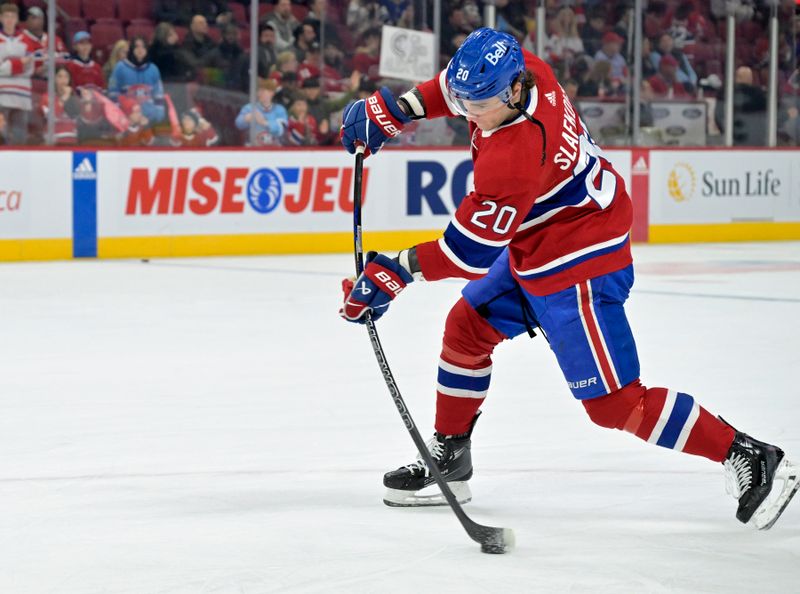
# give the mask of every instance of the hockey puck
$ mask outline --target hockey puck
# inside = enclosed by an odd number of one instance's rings
[[[503,545],[493,544],[489,544],[485,543],[481,545],[481,552],[489,554],[504,554],[506,551],[506,547]]]
[[[140,262],[145,263],[149,263],[150,260],[146,258],[144,258],[140,260],[142,261]]]

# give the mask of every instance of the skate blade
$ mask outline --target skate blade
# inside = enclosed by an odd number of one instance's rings
[[[448,505],[447,500],[441,492],[437,492],[429,494],[421,495],[421,491],[406,491],[395,489],[387,489],[383,501],[387,506],[394,507],[412,507],[441,506]],[[459,503],[463,504],[471,501],[472,497],[468,482],[464,481],[454,481],[447,483]]]
[[[772,490],[767,498],[755,512],[750,523],[759,530],[769,530],[779,518],[790,502],[800,487],[800,468],[784,458],[774,474]]]

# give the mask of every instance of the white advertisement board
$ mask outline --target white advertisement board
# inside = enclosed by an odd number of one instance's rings
[[[385,25],[382,28],[382,36],[379,69],[379,76],[420,82],[432,79],[435,73],[435,64],[438,60],[438,55],[435,51],[435,35],[431,33]]]
[[[654,151],[650,155],[650,223],[656,225],[746,222],[755,221],[800,221],[800,160],[796,151]]]
[[[353,158],[342,151],[222,151],[216,152],[194,151],[149,152],[105,151],[98,154],[98,237],[121,237],[212,234],[245,234],[347,232],[352,228]],[[472,189],[472,163],[468,150],[462,149],[437,151],[387,150],[365,160],[363,220],[365,229],[376,231],[424,230],[444,228],[461,199]],[[630,179],[630,151],[608,151],[604,154],[615,164],[628,183]]]
[[[9,239],[69,239],[72,235],[72,187],[71,166],[72,156],[71,152],[28,151],[1,151],[0,156],[0,240]]]

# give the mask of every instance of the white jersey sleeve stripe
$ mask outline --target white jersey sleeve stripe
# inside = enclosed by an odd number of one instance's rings
[[[453,217],[450,222],[461,234],[478,243],[494,247],[504,247],[510,243],[511,239],[499,241],[486,239],[474,233],[465,227],[458,221],[457,217]]]
[[[439,82],[440,90],[444,99],[446,106],[453,116],[459,115],[456,110],[455,106],[450,99],[446,84],[446,69],[440,72],[439,77]]]
[[[540,273],[568,263],[589,253],[617,245],[621,244],[627,240],[629,234],[626,233],[618,237],[613,238],[607,241],[595,244],[553,260],[539,267],[523,271],[514,269],[516,273],[521,276],[525,276]]]

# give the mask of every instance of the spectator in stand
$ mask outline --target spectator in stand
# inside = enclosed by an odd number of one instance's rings
[[[324,81],[323,93],[329,93],[342,92],[347,86],[346,79],[344,73],[344,55],[341,49],[332,44],[326,44],[323,50],[323,63],[321,77]]]
[[[734,105],[733,140],[736,146],[764,146],[766,139],[766,120],[767,98],[763,89],[753,84],[754,80],[752,69],[747,66],[741,66],[735,70],[733,101]],[[716,121],[720,130],[724,132],[724,100],[720,99],[717,104]]]
[[[31,6],[27,11],[27,16],[22,34],[26,36],[35,44],[41,47],[42,58],[48,50],[48,35],[45,29],[45,14],[43,10],[37,6]],[[60,36],[56,35],[54,39],[54,46],[57,63],[67,59],[69,54],[65,45]],[[46,79],[46,69],[43,58],[37,68],[36,75]]]
[[[457,39],[462,35],[466,36],[470,34],[474,29],[468,18],[466,13],[462,7],[457,4],[450,10],[447,19],[442,28],[442,39],[451,41],[443,50],[446,55],[451,57],[460,46],[455,44]]]
[[[207,147],[216,145],[220,139],[210,122],[204,118],[196,109],[185,111],[181,116],[180,121],[180,130],[179,134],[171,139],[172,146],[181,147]]]
[[[270,23],[261,23],[258,28],[259,33],[257,51],[257,67],[258,77],[264,79],[268,78],[271,71],[277,62],[277,54],[275,46],[275,40],[276,38],[274,26]]]
[[[715,120],[715,116],[722,86],[722,81],[717,74],[712,73],[707,77],[698,81],[699,88],[698,93],[698,99],[702,100],[706,103],[707,123],[707,136],[710,144],[719,144],[718,140],[721,136],[721,132]]]
[[[602,47],[594,56],[595,61],[604,61],[610,63],[610,77],[624,82],[628,77],[628,69],[625,59],[621,53],[621,50],[624,39],[618,34],[612,31],[607,31],[602,38]]]
[[[245,91],[249,85],[247,71],[249,64],[249,58],[240,44],[239,28],[232,24],[228,24],[222,28],[222,39],[219,45],[206,56],[205,64],[208,80],[212,85],[235,90]]]
[[[31,80],[34,70],[34,53],[39,49],[39,44],[18,32],[19,10],[16,5],[7,3],[0,5],[0,58],[0,110],[6,119],[8,132],[6,137],[9,144],[22,145],[27,143],[27,130],[32,108],[32,85]]]
[[[668,33],[664,33],[658,39],[658,43],[656,48],[651,54],[651,60],[656,68],[659,69],[659,63],[663,56],[670,55],[675,59],[678,65],[678,69],[676,74],[677,80],[687,86],[688,91],[692,93],[697,84],[697,76],[688,59],[682,50],[675,47],[673,38]]]
[[[291,50],[286,50],[278,54],[276,65],[271,74],[270,73],[270,78],[275,80],[279,87],[285,74],[290,72],[295,74],[299,65],[295,55]]]
[[[394,26],[398,26],[398,21],[400,21],[404,13],[411,5],[411,0],[380,0],[381,8],[384,24]]]
[[[585,72],[577,92],[578,96],[583,97],[601,98],[612,97],[615,95],[614,86],[610,74],[611,66],[609,62],[605,61],[596,61]],[[579,72],[584,69],[578,68]]]
[[[299,23],[292,13],[291,4],[290,0],[275,0],[275,8],[266,21],[272,24],[276,33],[276,39],[275,44],[277,52],[284,51],[292,48],[295,42],[294,33]]]
[[[189,30],[183,42],[182,47],[186,52],[192,66],[198,69],[202,67],[208,54],[215,49],[216,45],[212,39],[208,36],[208,23],[206,17],[196,13],[192,18]]]
[[[63,65],[58,65],[55,71],[55,83],[54,142],[59,145],[74,145],[77,141],[77,119],[81,111],[80,101],[73,90],[71,75],[67,67]],[[46,119],[49,109],[48,97],[45,93],[42,98],[41,109]]]
[[[143,36],[133,36],[127,58],[116,65],[109,82],[108,92],[112,99],[119,102],[121,97],[132,99],[141,106],[142,113],[151,123],[159,123],[165,119],[164,91],[160,73],[157,66],[149,61],[147,44]]]
[[[125,59],[129,51],[129,45],[128,41],[124,39],[119,39],[114,45],[105,64],[103,66],[102,70],[105,81],[109,81],[114,68],[118,62]]]
[[[647,80],[653,91],[655,97],[661,99],[689,99],[692,97],[691,93],[684,84],[679,81],[677,76],[678,62],[670,53],[663,56],[659,62],[659,70],[657,74],[652,76]]]
[[[298,62],[303,62],[306,57],[306,52],[308,51],[312,44],[317,43],[317,33],[315,28],[312,23],[308,21],[305,21],[296,28],[294,33],[295,39],[295,43],[291,49],[296,55]]]
[[[549,63],[559,70],[569,70],[574,58],[584,52],[583,42],[578,32],[576,15],[572,9],[564,6],[558,13],[555,19],[550,21],[550,33],[545,42],[545,57]],[[526,36],[526,42],[530,37]]]
[[[287,144],[294,146],[313,146],[319,144],[317,120],[309,112],[308,104],[305,99],[301,97],[295,100],[289,108],[289,115],[287,133]]]
[[[328,0],[312,0],[308,3],[310,9],[304,21],[311,23],[315,29],[317,39],[321,39],[323,24],[324,22],[324,34],[325,42],[340,45],[341,43],[337,26],[335,21],[330,14],[328,10]]]
[[[227,0],[191,0],[192,14],[196,15],[198,14],[204,16],[208,22],[216,24],[217,27],[222,27],[230,23],[231,13],[229,9]],[[246,4],[249,6],[249,2]]]
[[[585,51],[587,55],[594,56],[601,48],[602,43],[601,41],[606,31],[605,13],[601,7],[597,6],[589,13],[587,22],[584,26],[582,34],[582,39]]]
[[[285,108],[281,105],[273,103],[274,98],[277,87],[277,83],[273,80],[259,81],[258,100],[253,111],[251,103],[243,106],[235,121],[235,125],[239,130],[248,131],[252,125],[255,129],[256,135],[255,146],[274,146],[281,145],[288,125],[288,115]],[[248,137],[246,144],[250,145]]]
[[[103,75],[101,66],[92,59],[92,44],[90,34],[84,30],[74,33],[72,42],[73,52],[68,61],[66,66],[71,76],[73,87],[77,89],[90,85],[100,89],[106,89],[106,80]]]
[[[643,35],[641,49],[642,79],[645,80],[654,75],[658,72],[656,61],[653,61],[651,40]]]
[[[380,3],[376,0],[350,0],[347,11],[346,18],[347,29],[351,32],[354,37],[360,37],[363,33],[369,29],[382,26],[382,20],[380,10]]]
[[[381,33],[379,29],[372,29],[365,33],[361,44],[356,48],[353,60],[353,69],[357,70],[371,80],[376,81],[380,79],[379,72]]]
[[[321,73],[321,55],[319,45],[317,42],[313,42],[307,50],[305,60],[297,67],[298,82],[302,85],[305,80],[312,77],[319,77]]]
[[[698,42],[705,41],[712,38],[715,34],[713,25],[697,7],[693,1],[689,0],[681,3],[677,8],[668,29],[668,33],[672,36],[675,42],[675,47],[682,49],[685,45]]]
[[[277,89],[273,101],[278,104],[283,105],[288,110],[291,105],[298,99],[303,97],[302,91],[300,90],[297,72],[289,71],[283,74],[281,80],[280,85]]]
[[[154,142],[154,134],[149,120],[143,112],[141,104],[124,96],[121,100],[124,111],[128,118],[128,126],[126,130],[119,135],[118,142],[120,146],[130,147],[137,146],[151,146]]]
[[[315,77],[311,77],[303,81],[302,86],[302,91],[307,104],[308,110],[317,123],[317,133],[319,144],[324,145],[331,144],[332,138],[330,122],[330,114],[343,108],[353,97],[354,93],[346,94],[342,99],[330,101],[322,97],[319,78]]]
[[[179,41],[178,35],[172,24],[165,22],[161,22],[155,28],[153,41],[149,50],[150,61],[157,66],[164,84],[173,83],[184,83],[196,79],[196,73],[191,63],[191,59],[187,57],[186,52],[178,45]]]
[[[524,17],[524,12],[523,3],[517,0],[495,0],[494,2],[496,9],[496,24],[495,29],[511,34],[518,40],[523,39],[527,32]]]
[[[153,12],[156,22],[168,22],[178,26],[187,26],[189,23],[193,14],[191,4],[185,0],[155,0]],[[122,0],[126,2],[132,0]]]
[[[6,139],[7,131],[7,124],[5,116],[1,110],[0,113],[0,146],[5,146],[7,143]]]

